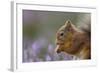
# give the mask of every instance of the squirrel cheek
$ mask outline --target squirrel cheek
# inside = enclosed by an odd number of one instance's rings
[[[65,45],[65,48],[71,48],[71,42],[67,42]]]

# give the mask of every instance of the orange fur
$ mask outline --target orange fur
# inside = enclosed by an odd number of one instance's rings
[[[56,45],[57,43],[56,51],[57,53],[64,52],[71,55],[78,57],[80,59],[90,59],[91,57],[91,53],[90,55],[91,51],[90,53],[91,49],[90,44],[91,46],[90,41],[90,37],[91,37],[89,33],[84,31],[82,31],[76,28],[75,25],[72,24],[71,21],[68,21],[64,24],[66,25],[64,25],[57,31],[56,38]]]

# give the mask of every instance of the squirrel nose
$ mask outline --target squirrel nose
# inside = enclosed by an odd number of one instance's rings
[[[57,53],[60,53],[61,51],[60,46],[58,44],[55,49],[56,54]]]
[[[59,49],[55,52],[60,53],[61,51]]]

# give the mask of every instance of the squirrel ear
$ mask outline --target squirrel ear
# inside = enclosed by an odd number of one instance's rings
[[[67,27],[71,27],[72,24],[70,20],[67,20],[65,24]]]

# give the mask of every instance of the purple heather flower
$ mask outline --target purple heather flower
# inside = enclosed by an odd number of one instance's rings
[[[51,44],[49,44],[48,47],[48,53],[53,55],[54,53],[54,46]]]
[[[45,61],[51,61],[52,60],[50,56],[47,54],[45,59],[47,60]]]

